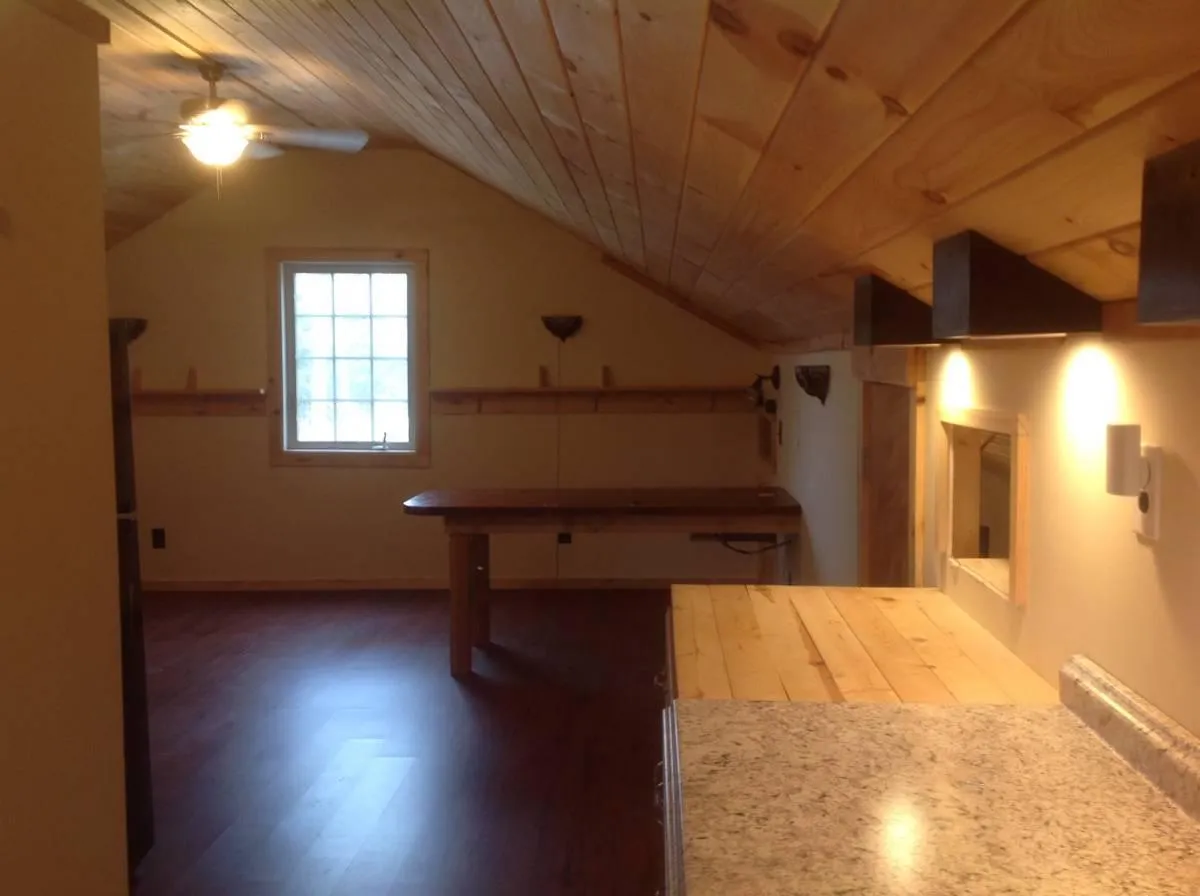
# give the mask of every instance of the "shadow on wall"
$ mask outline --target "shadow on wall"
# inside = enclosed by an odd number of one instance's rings
[[[1194,631],[1200,624],[1200,606],[1195,599],[1197,583],[1200,579],[1200,516],[1195,509],[1200,508],[1200,484],[1180,454],[1164,450],[1163,466],[1162,501],[1159,540],[1149,544],[1156,568],[1158,581],[1166,608],[1177,624],[1176,631]],[[1129,517],[1132,525],[1134,509],[1130,498]]]

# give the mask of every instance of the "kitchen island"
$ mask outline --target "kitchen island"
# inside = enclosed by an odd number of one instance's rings
[[[1167,894],[1200,893],[1200,827],[1065,707],[1045,697],[1055,691],[937,593],[915,590],[764,588],[691,588],[673,594],[668,707],[664,716],[668,893],[698,896],[781,896],[793,894]],[[824,689],[824,699],[782,644],[806,648],[803,658]],[[881,606],[880,617],[900,621],[889,630],[861,608]],[[940,700],[902,699],[900,691],[916,697],[915,682]],[[749,688],[760,688],[758,699],[738,699]],[[722,686],[713,653],[726,673]],[[922,669],[943,686],[934,689]]]
[[[1194,894],[1200,891],[1200,828],[1064,707],[840,704],[691,700],[677,703],[687,896],[805,896],[912,893],[963,896],[994,894]]]

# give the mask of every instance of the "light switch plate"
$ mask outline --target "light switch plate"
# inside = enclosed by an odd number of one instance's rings
[[[1142,453],[1149,474],[1146,490],[1149,494],[1150,504],[1148,512],[1142,514],[1135,501],[1134,510],[1135,517],[1134,530],[1141,540],[1148,541],[1158,540],[1161,512],[1163,466],[1163,453],[1162,448],[1143,446]]]

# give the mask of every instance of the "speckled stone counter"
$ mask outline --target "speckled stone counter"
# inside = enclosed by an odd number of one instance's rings
[[[953,706],[874,704],[803,704],[684,700],[676,702],[683,797],[684,865],[688,896],[849,896],[853,894],[1045,894],[1200,894],[1200,826],[1146,781],[1065,707]]]

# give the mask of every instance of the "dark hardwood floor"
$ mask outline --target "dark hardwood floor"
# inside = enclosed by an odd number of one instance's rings
[[[652,680],[664,663],[663,592],[503,593],[495,604],[491,654],[477,655],[475,679],[461,684],[448,677],[448,607],[445,595],[150,595],[146,622],[158,843],[139,871],[138,896],[314,896],[549,896],[653,894],[661,881],[661,833],[653,800],[659,746],[661,697]]]

